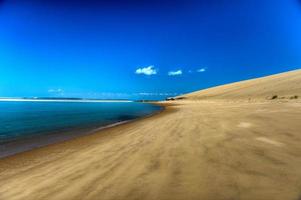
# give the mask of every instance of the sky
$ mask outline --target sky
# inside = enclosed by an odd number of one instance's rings
[[[69,97],[127,99],[161,99],[227,83],[264,76],[301,68],[301,0],[156,0],[11,0],[0,0],[0,97]]]

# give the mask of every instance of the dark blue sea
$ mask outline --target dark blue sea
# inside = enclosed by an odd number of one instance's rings
[[[151,114],[161,109],[160,107],[155,105],[132,102],[95,102],[91,103],[85,102],[0,102],[0,144],[6,143],[15,140],[26,138],[34,138],[44,134],[55,133],[59,134],[61,132],[79,129],[86,129],[100,127],[124,121],[131,120]]]

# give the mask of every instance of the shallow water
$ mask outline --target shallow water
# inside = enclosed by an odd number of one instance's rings
[[[140,117],[148,115],[161,109],[159,106],[132,102],[99,102],[95,103],[79,102],[0,102],[0,143],[6,142],[18,139],[38,136],[49,133],[79,128],[99,127],[123,121],[131,120]]]

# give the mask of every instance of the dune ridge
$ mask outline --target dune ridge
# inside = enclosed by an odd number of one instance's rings
[[[217,100],[219,99],[224,100],[228,100],[232,99],[237,100],[250,100],[248,99],[257,100],[263,100],[272,99],[275,95],[279,99],[293,99],[297,97],[301,98],[301,69],[292,71],[264,77],[233,83],[215,87],[199,91],[184,95],[183,96],[189,99],[200,100]]]

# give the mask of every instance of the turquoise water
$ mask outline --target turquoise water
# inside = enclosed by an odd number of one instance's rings
[[[150,114],[161,109],[159,106],[148,104],[129,102],[99,102],[95,103],[69,102],[0,102],[0,143],[6,142],[22,138],[33,137],[53,132],[57,132],[79,128],[99,127],[123,121],[130,120]]]

